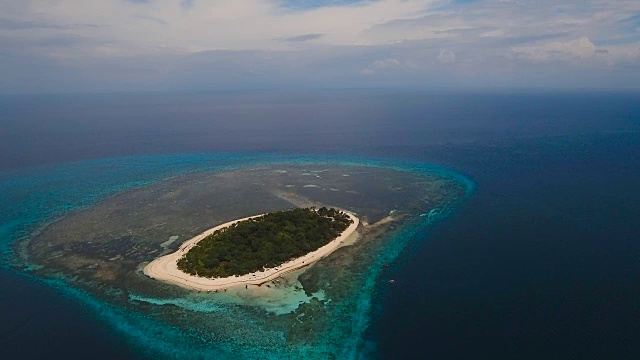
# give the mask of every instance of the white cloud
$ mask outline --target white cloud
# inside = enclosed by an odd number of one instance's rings
[[[505,83],[522,79],[534,70],[569,76],[574,65],[579,64],[615,84],[617,77],[630,82],[624,71],[613,70],[640,66],[640,44],[636,28],[623,23],[635,14],[640,14],[640,0],[589,0],[588,5],[580,0],[539,0],[535,2],[484,0],[463,4],[445,0],[364,0],[360,3],[294,10],[284,7],[282,0],[153,0],[145,2],[118,0],[0,0],[0,92],[31,84],[37,89],[64,85],[60,82],[44,80],[64,73],[66,82],[76,82],[79,89],[91,78],[99,89],[101,81],[111,90],[118,84],[113,79],[136,79],[134,85],[153,89],[159,82],[167,85],[197,81],[220,85],[222,76],[237,84],[257,78],[276,86],[282,82],[307,83],[321,81],[340,86],[378,73],[376,79],[423,84],[439,78],[459,78],[461,82]],[[196,68],[200,71],[200,77],[190,77]],[[558,78],[550,76],[548,82],[551,87]],[[448,66],[447,74],[442,74],[442,64]],[[34,73],[43,74],[40,80],[32,77]]]
[[[376,69],[383,69],[396,68],[401,66],[400,62],[396,59],[392,58],[388,58],[388,59],[377,60],[372,63],[372,67]]]
[[[592,57],[596,52],[597,47],[586,37],[581,37],[577,39],[565,41],[558,41],[548,42],[532,46],[517,47],[513,47],[512,50],[517,53],[525,55],[530,60],[538,62],[542,61],[565,60],[569,60],[575,58],[583,59]]]
[[[327,45],[369,45],[380,43],[361,35],[373,26],[398,19],[418,17],[434,1],[416,0],[383,0],[366,2],[351,6],[337,6],[303,10],[289,10],[281,7],[279,1],[267,0],[232,0],[196,1],[186,8],[174,0],[156,0],[143,3],[109,0],[22,0],[30,5],[21,15],[27,18],[38,16],[41,20],[58,24],[89,23],[99,25],[85,34],[148,49],[160,47],[168,47],[192,51],[217,50],[283,50],[290,46],[278,40],[309,34],[324,34],[317,42]],[[0,0],[0,4],[13,0]],[[45,35],[40,32],[32,35]]]
[[[401,68],[403,66],[399,60],[394,58],[387,58],[385,59],[381,59],[373,61],[369,66],[360,70],[360,74],[369,76],[374,75],[377,73]]]
[[[436,58],[438,62],[447,64],[455,62],[456,58],[456,56],[454,52],[448,49],[442,49]]]
[[[365,68],[359,71],[363,75],[370,76],[375,74],[375,71],[371,69],[367,68]]]

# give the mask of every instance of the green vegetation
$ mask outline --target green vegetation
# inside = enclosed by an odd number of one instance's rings
[[[255,218],[236,223],[226,228],[218,230],[201,241],[178,261],[178,268],[189,274],[212,278],[246,274],[274,267],[318,249],[337,237],[353,222],[348,215],[333,208],[329,209],[324,207],[319,209],[311,208],[301,208],[271,213]]]

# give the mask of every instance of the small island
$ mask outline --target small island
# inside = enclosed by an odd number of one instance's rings
[[[177,263],[179,269],[192,275],[213,278],[247,274],[274,267],[318,249],[337,237],[353,223],[350,217],[344,213],[333,208],[323,207],[319,209],[301,208],[271,213],[245,220],[218,230],[203,239],[190,249]]]
[[[185,242],[178,251],[154,260],[144,268],[144,273],[149,277],[200,291],[219,290],[237,286],[258,285],[281,276],[286,273],[309,265],[337,249],[343,241],[353,233],[359,224],[359,219],[349,213],[331,208],[301,208],[264,214],[241,219],[217,226]]]

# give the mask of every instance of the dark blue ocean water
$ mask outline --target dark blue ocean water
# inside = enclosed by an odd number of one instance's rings
[[[640,236],[640,96],[636,94],[435,94],[343,91],[288,94],[283,93],[183,94],[20,97],[0,97],[0,179],[79,160],[128,156],[198,152],[275,152],[289,154],[332,154],[409,159],[446,166],[470,176],[477,184],[476,192],[455,215],[423,235],[426,239],[410,247],[385,276],[396,280],[394,287],[379,286],[374,322],[367,335],[372,351],[380,358],[478,359],[482,358],[527,359],[636,359],[640,353]],[[125,339],[113,333],[96,312],[87,309],[48,286],[2,270],[0,274],[0,344],[7,358],[45,356],[56,358],[136,358]],[[0,194],[5,201],[13,194]],[[98,178],[101,168],[92,168]]]

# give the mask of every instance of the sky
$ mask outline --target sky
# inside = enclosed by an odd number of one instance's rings
[[[348,88],[488,89],[640,89],[640,0],[372,0],[368,1],[336,0],[0,0],[0,93],[91,93],[98,92],[254,89]]]

